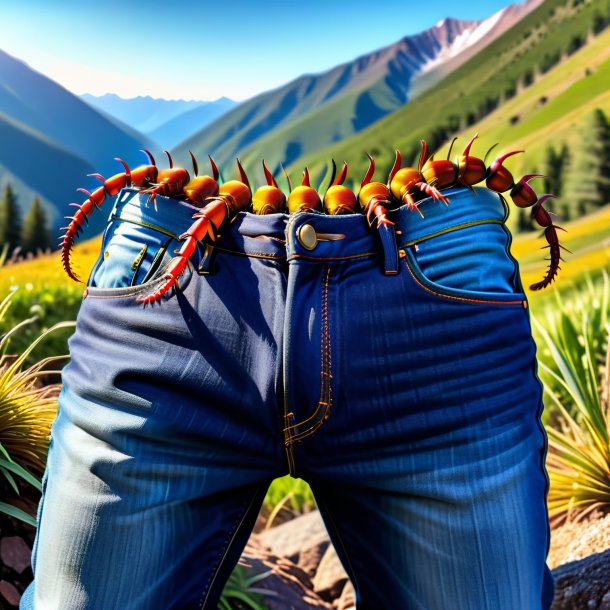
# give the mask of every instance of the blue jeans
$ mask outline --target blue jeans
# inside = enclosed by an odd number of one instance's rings
[[[395,238],[383,241],[362,215],[329,216],[311,212],[262,216],[241,212],[211,248],[200,245],[176,290],[146,308],[134,298],[156,288],[196,209],[174,199],[157,197],[157,212],[137,190],[125,189],[118,195],[69,345],[72,359],[63,372],[63,387],[52,431],[32,563],[35,578],[23,595],[20,610],[128,610],[213,609],[243,550],[271,481],[288,473],[309,482],[329,535],[357,593],[357,610],[549,610],[554,591],[553,577],[546,563],[550,536],[546,499],[549,483],[545,463],[548,442],[541,420],[543,388],[537,374],[536,348],[517,261],[510,254],[511,235],[505,224],[509,209],[503,197],[482,187],[448,189],[449,205],[427,199],[419,206],[426,217],[402,207],[388,215],[395,223]]]

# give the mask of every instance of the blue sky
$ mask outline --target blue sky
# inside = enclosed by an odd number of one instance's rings
[[[448,0],[388,2],[354,0],[339,2],[276,0],[262,3],[239,0],[220,0],[213,2],[107,0],[103,2],[63,0],[1,0],[0,5],[1,49],[17,57],[77,94],[87,92],[99,95],[109,92],[128,97],[147,95],[169,99],[216,99],[223,95],[240,101],[285,83],[304,73],[317,73],[432,26],[445,16],[465,19],[483,19],[511,3],[507,0],[458,2]]]

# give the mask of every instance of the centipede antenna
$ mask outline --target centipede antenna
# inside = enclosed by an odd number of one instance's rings
[[[275,186],[273,187],[279,188],[277,183],[272,174],[268,169],[265,164],[265,162],[263,158],[262,163],[266,180],[268,185],[271,186]]]
[[[198,175],[198,164],[194,154],[189,149],[189,153],[191,157],[193,166],[194,176],[197,177]]]
[[[429,156],[428,161],[433,161],[435,157],[439,152],[442,147],[442,143],[434,152],[434,153]],[[452,142],[452,144],[451,147],[453,144]],[[449,157],[448,158],[449,160]]]
[[[426,160],[427,150],[427,145],[426,141],[422,139],[421,142],[421,152],[418,164],[418,169],[421,173],[421,171]]]
[[[209,153],[208,155],[213,174],[214,181],[218,181],[219,175],[219,171],[217,166]]]
[[[154,158],[152,154],[146,149],[140,149],[141,152],[145,153],[148,158],[150,163],[154,166],[156,166],[156,163]]]
[[[476,138],[477,140],[479,133],[478,135],[478,131],[472,138],[467,145],[462,154],[462,156],[466,157],[470,155],[470,150]]]
[[[458,136],[455,136],[452,141],[449,148],[447,156],[447,160],[450,160],[450,157],[452,150],[454,144],[458,138]]]
[[[499,143],[496,143],[490,147],[485,155],[484,159],[483,160],[484,164],[487,165],[487,159],[490,153]]]
[[[238,169],[239,171],[240,179],[244,184],[250,188],[250,184],[247,176],[246,173],[241,164],[239,157],[236,157]]]
[[[369,184],[374,174],[375,169],[375,165],[373,157],[367,152],[366,154],[369,159],[369,166],[365,175],[361,183],[361,189],[367,184]]]
[[[333,185],[342,185],[347,175],[348,166],[346,161],[344,159],[344,164],[341,170],[341,171],[333,183]]]
[[[287,172],[282,163],[281,161],[280,164],[280,165],[285,176],[289,187],[289,193],[292,192],[292,186],[290,178]]]
[[[105,179],[104,178],[101,174],[97,173],[93,173],[91,174],[87,174],[87,176],[96,178],[98,180],[103,184],[105,183]]]
[[[333,184],[335,179],[336,173],[336,164],[334,158],[331,158],[332,166],[331,178],[330,179],[329,184],[325,192],[325,194],[328,190]]]
[[[170,153],[166,150],[162,151],[167,155],[169,161],[169,165],[170,169],[173,168],[173,160]]]
[[[310,182],[310,178],[307,166],[306,167],[303,173],[303,179],[301,185],[302,186],[311,186]]]
[[[125,170],[126,177],[126,181],[130,186],[131,182],[131,171],[129,167],[123,159],[116,157],[114,159],[122,164]]]
[[[393,165],[390,171],[387,184],[389,185],[391,182],[393,178],[400,168],[401,164],[401,156],[400,152],[397,148],[395,151],[395,160]]]

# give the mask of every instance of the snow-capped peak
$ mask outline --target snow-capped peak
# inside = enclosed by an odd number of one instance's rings
[[[426,72],[447,61],[458,55],[484,38],[498,23],[506,11],[508,7],[505,7],[486,19],[478,22],[473,22],[456,36],[450,43],[444,46],[421,67],[420,73]],[[444,18],[436,24],[435,28],[442,28],[448,25],[448,19]]]

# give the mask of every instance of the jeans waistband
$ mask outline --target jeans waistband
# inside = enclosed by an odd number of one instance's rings
[[[371,228],[362,213],[333,216],[317,212],[306,211],[291,214],[283,213],[257,215],[250,212],[239,212],[230,224],[222,229],[215,245],[217,249],[266,258],[290,259],[294,258],[327,260],[344,259],[375,255],[380,252],[381,247],[376,224]],[[508,216],[508,205],[501,195],[484,187],[454,187],[442,191],[449,200],[449,204],[427,198],[420,201],[418,206],[424,216],[404,205],[388,212],[387,217],[395,224],[396,244],[399,249],[415,244],[434,235],[465,226],[486,222],[503,223]],[[149,196],[134,188],[125,188],[118,194],[110,219],[132,222],[178,237],[188,229],[194,221],[193,217],[200,209],[184,201],[162,196],[156,196],[156,205],[147,202]]]

